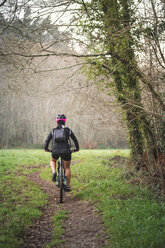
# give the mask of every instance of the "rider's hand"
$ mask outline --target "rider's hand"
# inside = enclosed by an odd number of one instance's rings
[[[47,152],[51,152],[48,148],[44,150]]]

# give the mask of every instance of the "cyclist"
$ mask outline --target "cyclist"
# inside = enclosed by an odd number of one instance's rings
[[[77,139],[72,130],[67,127],[65,127],[66,117],[63,113],[62,115],[57,115],[56,120],[57,123],[57,127],[52,129],[46,140],[45,147],[45,151],[50,152],[48,148],[49,144],[51,140],[53,141],[52,148],[52,155],[50,161],[50,165],[52,169],[53,176],[52,177],[52,181],[55,182],[56,180],[56,161],[58,160],[59,156],[60,154],[64,162],[65,173],[66,181],[65,191],[71,191],[70,185],[71,173],[70,167],[71,161],[71,154],[69,142],[69,138],[71,137],[71,138],[74,142],[76,149],[73,151],[79,151],[79,144]]]

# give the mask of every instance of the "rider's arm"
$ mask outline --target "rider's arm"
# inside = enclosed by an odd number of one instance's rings
[[[51,131],[47,138],[45,144],[45,150],[47,150],[50,142],[52,138],[52,133]]]
[[[73,132],[70,130],[71,132],[70,136],[74,142],[76,149],[79,150],[79,144],[77,139]]]

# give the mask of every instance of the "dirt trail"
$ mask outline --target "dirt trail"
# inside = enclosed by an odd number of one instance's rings
[[[98,214],[96,214],[91,204],[73,197],[70,193],[65,193],[64,198],[64,203],[59,205],[59,189],[52,182],[48,182],[41,179],[39,172],[28,175],[28,179],[36,183],[41,187],[43,191],[49,195],[49,203],[44,207],[43,212],[43,216],[30,227],[29,227],[27,231],[27,236],[23,237],[24,243],[20,248],[43,248],[51,239],[52,222],[51,221],[53,215],[60,209],[69,211],[68,218],[64,221],[63,226],[65,230],[65,234],[61,237],[65,242],[59,247],[66,248],[101,248],[106,244],[106,240],[104,232],[102,227],[102,223],[101,219]]]

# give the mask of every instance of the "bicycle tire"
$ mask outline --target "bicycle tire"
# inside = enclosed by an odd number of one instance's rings
[[[60,203],[64,202],[63,201],[63,167],[62,160],[61,158],[60,165]]]

